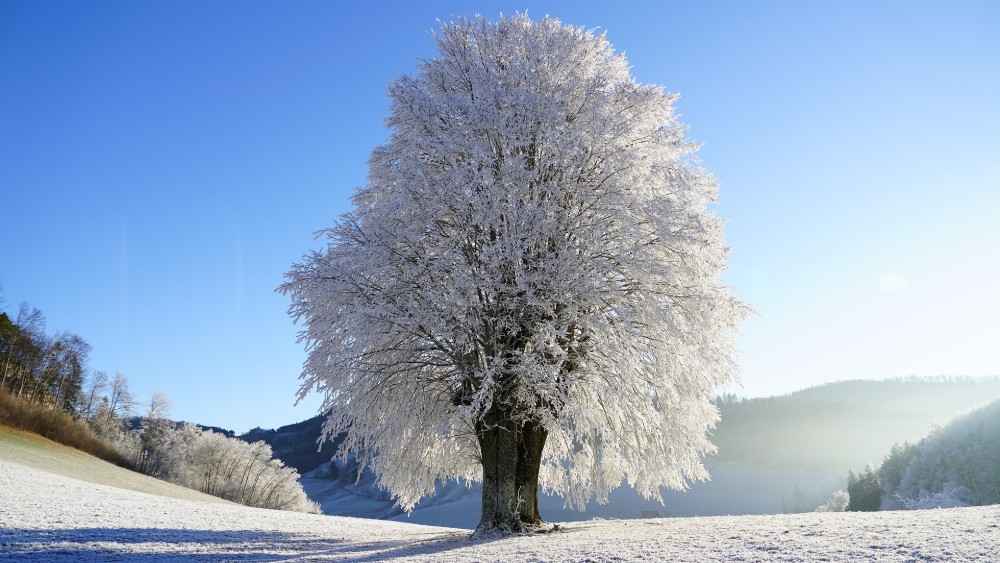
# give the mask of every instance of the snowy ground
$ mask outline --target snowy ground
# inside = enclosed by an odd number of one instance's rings
[[[11,448],[0,448],[0,560],[39,561],[572,561],[1000,561],[1000,506],[992,507],[903,512],[683,518],[644,520],[599,520],[564,524],[561,532],[540,536],[484,540],[470,540],[468,530],[422,526],[396,522],[282,512],[153,495],[71,477],[71,467],[62,463],[62,476],[10,460]],[[104,466],[109,480],[124,479],[119,468]]]

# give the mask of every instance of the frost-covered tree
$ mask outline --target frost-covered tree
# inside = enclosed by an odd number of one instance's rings
[[[106,421],[106,425],[111,425],[114,418],[123,419],[131,415],[136,403],[135,398],[130,389],[127,377],[123,374],[116,372],[110,388],[110,393],[107,398]]]
[[[847,511],[850,501],[850,497],[848,492],[843,490],[839,490],[832,493],[831,497],[822,505],[815,509],[816,512],[843,512]]]
[[[108,385],[108,376],[106,372],[93,370],[86,383],[85,389],[80,395],[76,411],[78,416],[89,421],[93,416],[100,402],[101,397]]]
[[[172,433],[167,454],[171,469],[167,479],[178,484],[249,506],[274,509],[319,513],[319,507],[309,499],[302,488],[297,470],[272,457],[271,447],[262,441],[249,443],[208,430],[202,430],[190,424],[184,424]]]
[[[174,423],[168,419],[171,402],[168,396],[162,391],[157,390],[152,393],[145,416],[141,418],[137,429],[133,430],[133,462],[137,471],[160,478],[169,474],[172,464],[171,453],[174,436]]]
[[[898,494],[898,489],[912,460],[919,455],[919,450],[916,445],[908,442],[894,444],[879,468],[878,474],[882,485],[882,495],[881,510],[892,510],[904,508]]]
[[[592,498],[605,502],[611,489],[627,481],[646,497],[660,499],[659,487],[679,488],[708,476],[699,458],[714,449],[706,434],[719,416],[711,401],[717,388],[737,376],[731,337],[746,309],[719,280],[726,261],[722,221],[707,210],[718,190],[712,177],[700,169],[674,113],[675,96],[633,79],[626,61],[603,36],[547,18],[536,22],[523,15],[491,21],[480,17],[443,24],[435,38],[439,53],[390,85],[389,139],[370,155],[368,182],[353,196],[354,209],[325,232],[329,244],[293,267],[279,290],[291,296],[290,314],[305,327],[301,336],[309,350],[300,397],[314,390],[325,393],[326,437],[347,433],[338,455],[359,454],[406,510],[433,491],[436,479],[483,480],[481,530],[526,530],[542,525],[537,506],[538,485],[565,496],[568,505],[580,508]]]
[[[109,382],[105,381],[104,386],[108,392],[101,400],[93,410],[93,414],[87,420],[97,435],[112,443],[116,443],[124,455],[131,456],[132,446],[125,447],[121,442],[127,437],[125,431],[125,419],[132,416],[135,405],[135,399],[129,388],[127,377],[120,373],[115,373],[114,379]]]

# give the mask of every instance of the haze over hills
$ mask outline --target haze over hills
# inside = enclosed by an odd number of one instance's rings
[[[718,459],[795,466],[845,465],[856,467],[880,462],[894,442],[919,440],[935,425],[942,425],[962,413],[1000,397],[1000,378],[917,378],[876,381],[861,380],[837,382],[806,389],[785,396],[738,401],[731,397],[720,402],[721,418],[713,440],[719,448]]]
[[[539,500],[543,517],[552,521],[574,521],[595,518],[637,518],[643,515],[694,516],[737,514],[773,514],[785,511],[810,511],[826,500],[833,491],[844,488],[848,470],[858,470],[869,464],[878,465],[894,443],[920,440],[935,425],[942,425],[957,415],[1000,396],[1000,378],[916,378],[879,381],[845,381],[818,386],[778,397],[739,400],[733,396],[721,397],[718,403],[722,418],[712,436],[720,451],[705,461],[713,480],[692,485],[689,491],[663,491],[665,504],[643,499],[626,485],[613,491],[608,505],[588,504],[585,513],[564,509],[561,498],[545,495]],[[421,501],[410,516],[402,513],[368,470],[357,479],[357,462],[329,462],[337,444],[325,444],[319,453],[316,446],[324,418],[318,417],[274,430],[255,429],[242,438],[268,441],[277,456],[300,470],[305,491],[322,506],[325,514],[401,519],[409,522],[472,528],[477,522],[480,489],[452,482],[439,485],[437,494]]]

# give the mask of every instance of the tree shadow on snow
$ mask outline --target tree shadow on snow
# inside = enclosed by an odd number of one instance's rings
[[[503,537],[473,539],[465,531],[396,539],[347,540],[336,537],[336,529],[332,527],[330,537],[302,534],[253,530],[224,530],[220,531],[144,528],[73,528],[49,530],[8,528],[0,530],[0,560],[33,561],[139,561],[272,562],[304,558],[322,560],[328,558],[346,562],[379,561],[390,558],[428,556],[438,553],[490,543]]]

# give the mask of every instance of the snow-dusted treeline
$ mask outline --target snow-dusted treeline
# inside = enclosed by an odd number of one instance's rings
[[[310,500],[302,488],[297,470],[272,457],[272,448],[264,442],[249,443],[186,423],[178,425],[166,419],[147,417],[134,430],[122,429],[115,439],[122,452],[130,458],[138,470],[152,476],[202,492],[252,507],[309,512],[319,512],[318,506]]]
[[[196,490],[249,506],[306,512],[319,512],[317,505],[309,500],[301,486],[297,470],[272,457],[271,447],[263,442],[249,443],[208,430],[203,430],[185,423],[180,428],[167,430],[168,469],[167,480]]]
[[[178,424],[167,418],[171,401],[161,392],[154,392],[142,417],[131,418],[136,402],[128,388],[127,378],[117,373],[114,381],[107,386],[108,393],[87,420],[98,435],[114,445],[129,461],[133,469],[145,474],[228,500],[254,507],[319,513],[318,505],[311,501],[302,488],[297,470],[274,458],[271,447],[262,441],[250,443],[186,423]]]

